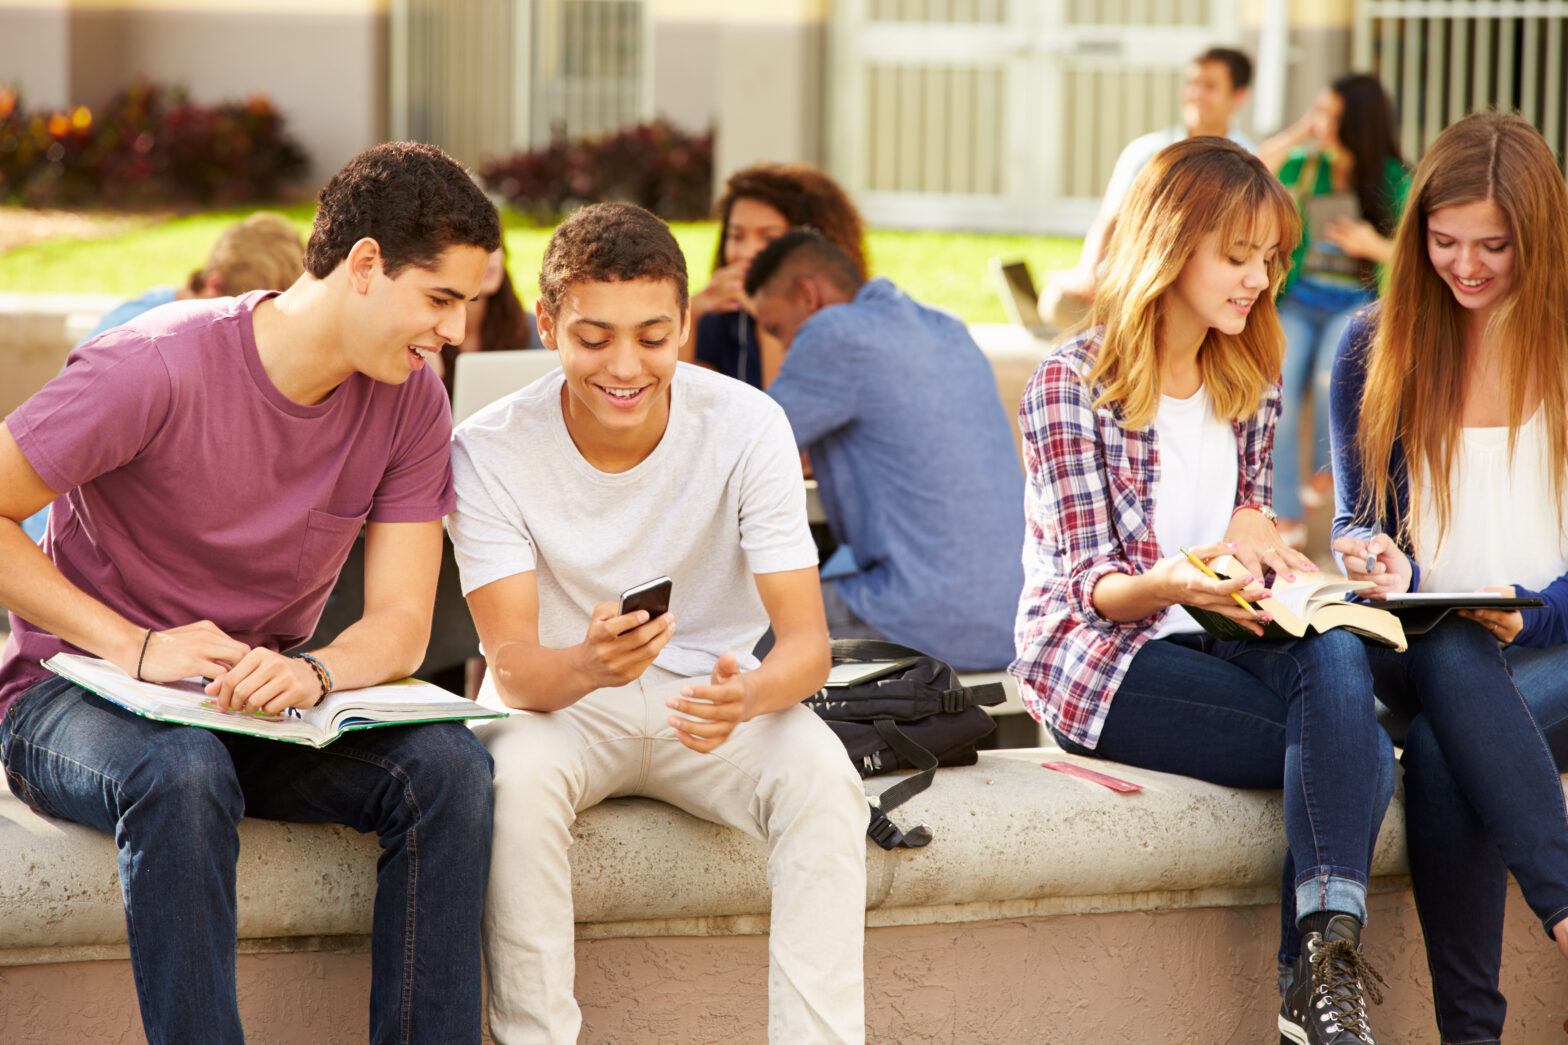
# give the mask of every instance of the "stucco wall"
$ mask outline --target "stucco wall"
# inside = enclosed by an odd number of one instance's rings
[[[1248,1045],[1275,1040],[1274,956],[1279,913],[1272,904],[1244,907],[1041,917],[977,923],[873,928],[866,935],[868,1042],[872,1045],[1118,1045],[1162,1041]],[[766,1041],[766,936],[591,939],[578,944],[578,995],[584,1011],[583,1045],[678,1042],[682,1045],[747,1045]],[[367,1034],[368,955],[361,947],[334,951],[240,956],[241,1011],[250,1039],[275,1045],[335,1045],[362,1042]],[[13,1045],[55,1045],[63,1040],[128,1045],[142,1042],[128,962],[117,960],[0,969],[0,1039]],[[1371,1009],[1374,1029],[1383,1045],[1413,1045],[1435,1041],[1423,944],[1408,891],[1373,895],[1365,951],[1389,982],[1384,1004]],[[1560,1043],[1567,999],[1563,965],[1514,888],[1510,893],[1503,986],[1512,1003],[1504,1038],[1513,1045]]]
[[[386,5],[375,0],[326,0],[310,5],[295,2],[203,4],[168,2],[22,4],[0,0],[0,79],[19,83],[30,105],[54,107],[82,103],[97,107],[135,76],[144,74],[166,83],[184,84],[196,100],[207,103],[265,93],[288,118],[289,126],[308,151],[314,164],[309,180],[319,183],[359,151],[385,137]]]

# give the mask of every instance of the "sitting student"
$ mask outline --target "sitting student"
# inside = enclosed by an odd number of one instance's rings
[[[1498,1042],[1507,1005],[1498,985],[1508,872],[1559,949],[1568,955],[1568,828],[1559,771],[1568,767],[1568,455],[1568,189],[1553,153],[1538,131],[1517,116],[1477,112],[1448,127],[1429,147],[1415,174],[1409,210],[1397,233],[1391,279],[1383,305],[1353,320],[1335,366],[1332,404],[1337,512],[1333,526],[1349,577],[1378,582],[1374,598],[1407,591],[1494,591],[1543,596],[1547,607],[1531,611],[1468,610],[1411,639],[1408,653],[1368,649],[1378,695],[1392,710],[1413,717],[1404,736],[1403,766],[1410,869],[1426,945],[1441,1041]]]
[[[256,290],[284,290],[296,281],[304,271],[305,246],[292,222],[281,214],[263,211],[255,213],[224,230],[215,243],[203,267],[192,272],[185,286],[158,286],[136,298],[123,303],[105,314],[84,341],[124,323],[153,308],[176,301],[241,295]]]
[[[1216,46],[1196,56],[1187,67],[1181,93],[1181,123],[1140,136],[1125,147],[1115,163],[1098,213],[1085,235],[1077,267],[1050,274],[1039,300],[1040,315],[1055,326],[1066,327],[1078,323],[1087,314],[1114,225],[1132,183],[1144,166],[1163,148],[1183,138],[1202,135],[1226,136],[1249,150],[1253,148],[1250,138],[1231,126],[1233,117],[1246,101],[1252,76],[1252,62],[1244,52]]]
[[[867,802],[840,742],[814,713],[798,704],[825,681],[829,654],[799,462],[783,412],[754,388],[676,360],[688,324],[685,258],[663,221],[631,205],[601,204],[581,209],[556,230],[544,256],[538,312],[540,333],[563,367],[464,421],[452,444],[459,507],[449,521],[465,589],[490,667],[480,701],[522,711],[479,732],[496,760],[496,839],[484,928],[491,1033],[497,1043],[576,1043],[582,1018],[574,997],[574,929],[568,849],[576,813],[612,796],[642,794],[767,840],[772,891],[769,1039],[776,1042],[859,1043],[864,1037],[862,970]],[[663,574],[673,581],[670,613],[620,612],[615,594]],[[760,666],[749,653],[770,622],[778,641]]]
[[[185,287],[160,286],[107,312],[79,345],[156,307],[176,301],[239,295],[255,290],[284,290],[304,272],[304,245],[291,221],[274,212],[259,212],[227,228],[216,241],[204,266],[192,273]],[[35,541],[40,541],[46,529],[49,509],[47,505],[21,523],[24,531]]]
[[[0,424],[0,602],[11,611],[11,632],[0,666],[0,751],[10,789],[34,810],[112,832],[118,846],[130,952],[146,1036],[153,1042],[241,1042],[235,978],[237,825],[242,816],[347,824],[381,838],[371,953],[371,1040],[478,1043],[481,1033],[479,934],[493,817],[488,754],[461,722],[355,731],[319,749],[140,718],[51,673],[40,662],[59,651],[87,651],[149,682],[210,676],[206,690],[223,708],[273,714],[318,703],[332,688],[358,688],[406,675],[419,663],[430,630],[443,516],[452,506],[448,404],[424,357],[463,335],[464,301],[477,293],[487,254],[500,242],[497,213],[463,168],[432,146],[393,143],[363,152],[322,189],[303,276],[286,291],[171,305],[111,331],[73,352],[61,374]],[[331,644],[294,657],[281,653],[309,636],[346,553],[363,524],[367,543],[364,616]],[[59,495],[41,550],[15,523]]]
[[[1256,597],[1266,570],[1288,578],[1312,565],[1284,545],[1270,518],[1270,437],[1278,406],[1280,331],[1272,300],[1299,230],[1293,204],[1258,159],[1224,138],[1189,138],[1162,151],[1136,179],[1115,232],[1090,327],[1049,354],[1028,385],[1021,410],[1028,475],[1027,587],[1018,607],[1016,676],[1026,705],[1068,751],[1235,787],[1284,789],[1284,820],[1292,874],[1283,903],[1300,921],[1302,962],[1277,1017],[1284,1041],[1353,1045],[1372,1042],[1362,995],[1367,968],[1359,950],[1370,859],[1393,780],[1392,750],[1376,723],[1369,670],[1360,639],[1340,629],[1287,641],[1216,641],[1179,607],[1186,604],[1221,613],[1261,635],[1258,614],[1231,598],[1243,588]],[[1181,553],[1184,545],[1203,561],[1229,551],[1253,572],[1245,581],[1212,579]],[[1281,958],[1294,936],[1286,923]]]
[[[852,259],[863,280],[866,269],[863,223],[854,205],[835,182],[811,166],[784,164],[757,164],[731,174],[716,207],[721,235],[710,284],[692,297],[693,335],[682,347],[682,360],[695,362],[763,389],[772,382],[782,356],[771,339],[759,335],[757,325],[744,298],[743,283],[748,264],[767,244],[794,227],[811,227],[823,233]]]
[[[991,367],[960,320],[912,300],[884,278],[865,282],[851,258],[818,233],[798,229],[775,241],[754,260],[745,283],[764,331],[777,338],[788,354],[768,393],[784,408],[799,447],[809,453],[833,536],[851,546],[858,571],[822,582],[830,634],[844,638],[885,638],[917,648],[962,669],[1002,669],[1012,657],[1011,620],[1024,579],[1017,551],[1023,532],[1023,502],[1016,446]]]

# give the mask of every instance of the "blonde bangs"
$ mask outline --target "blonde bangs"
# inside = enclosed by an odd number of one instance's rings
[[[1217,415],[1235,421],[1256,412],[1267,388],[1279,378],[1284,341],[1273,302],[1300,234],[1295,206],[1276,178],[1253,156],[1224,138],[1187,138],[1162,150],[1139,174],[1125,200],[1110,242],[1106,266],[1086,325],[1103,327],[1105,340],[1086,381],[1100,386],[1095,406],[1113,405],[1128,428],[1142,428],[1151,423],[1159,408],[1160,332],[1164,311],[1163,298],[1193,254],[1218,230],[1221,243],[1255,242],[1271,223],[1279,235],[1279,247],[1270,269],[1271,292],[1260,295],[1243,333],[1233,338],[1211,330],[1200,351],[1200,366]]]

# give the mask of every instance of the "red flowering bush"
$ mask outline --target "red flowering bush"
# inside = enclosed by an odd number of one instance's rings
[[[284,119],[263,96],[206,107],[190,101],[183,90],[140,80],[118,93],[97,116],[83,105],[59,113],[25,111],[19,93],[0,84],[0,200],[39,206],[95,204],[124,205],[197,203],[226,204],[274,199],[285,185],[301,176],[308,165],[305,153],[284,127]]]
[[[713,132],[690,134],[661,119],[604,137],[568,142],[558,139],[545,148],[490,160],[481,165],[480,174],[487,188],[503,196],[512,207],[547,223],[583,203],[608,201],[633,202],[668,220],[699,220],[708,216],[712,204]]]

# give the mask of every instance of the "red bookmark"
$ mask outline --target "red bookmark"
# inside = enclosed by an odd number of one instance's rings
[[[1144,786],[1123,780],[1074,764],[1061,761],[1041,762],[1044,768],[1052,769],[1099,784],[1117,792],[1130,793],[1141,791]]]

